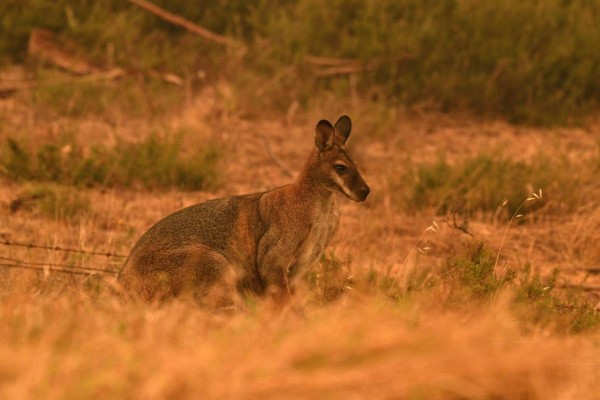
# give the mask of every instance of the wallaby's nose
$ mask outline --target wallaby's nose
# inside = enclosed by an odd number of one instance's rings
[[[370,188],[366,185],[359,190],[359,201],[365,201],[370,192]]]

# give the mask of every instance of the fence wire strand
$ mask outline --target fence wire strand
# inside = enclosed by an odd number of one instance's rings
[[[0,256],[0,261],[4,261],[4,264],[13,263],[10,265],[20,266],[39,267],[40,269],[44,269],[47,267],[56,269],[56,268],[68,270],[88,271],[91,273],[116,274],[118,272],[115,270],[89,267],[70,265],[66,264],[43,262],[33,262],[16,259]]]
[[[49,267],[45,268],[41,266],[25,265],[9,263],[0,262],[0,267],[23,269],[34,270],[42,272],[46,270],[51,272],[64,273],[76,275],[83,275],[87,276],[100,275],[104,275],[108,273],[113,274],[117,274],[117,271],[103,272],[105,273],[90,271],[74,270],[57,268],[53,267]]]
[[[36,249],[42,249],[56,251],[86,254],[109,257],[124,258],[128,257],[125,255],[108,252],[104,252],[88,251],[80,249],[76,249],[68,248],[57,246],[47,246],[31,243],[24,243],[16,242],[5,240],[0,240],[0,245],[22,247]]]

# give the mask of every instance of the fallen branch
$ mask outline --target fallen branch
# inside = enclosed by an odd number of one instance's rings
[[[318,76],[328,76],[344,74],[352,74],[374,69],[378,66],[378,63],[373,61],[366,64],[358,60],[315,56],[307,56],[306,61],[315,67],[315,74]]]
[[[378,64],[361,65],[363,64],[350,64],[346,65],[343,65],[324,68],[319,68],[314,71],[317,76],[327,77],[325,76],[342,75],[360,73],[373,70],[377,68]]]
[[[590,274],[600,274],[600,267],[579,267],[581,268],[577,268],[577,270],[586,272]]]
[[[170,73],[161,73],[153,71],[148,72],[144,74],[150,77],[160,79],[168,83],[170,83],[177,86],[183,86],[184,82],[184,80],[180,77],[174,74]]]
[[[564,283],[556,285],[558,288],[573,289],[579,289],[584,291],[599,292],[600,292],[600,286],[591,285],[577,284]]]
[[[57,41],[54,33],[46,29],[34,28],[30,34],[28,44],[28,54],[43,61],[48,62],[74,74],[81,75],[85,75],[98,72],[99,68],[96,67],[89,61],[76,56],[61,46]]]
[[[145,0],[127,0],[130,2],[150,12],[158,17],[171,23],[182,27],[191,32],[207,39],[226,46],[242,48],[245,47],[237,41],[222,35],[215,33],[196,24],[183,17],[169,12]]]
[[[324,66],[328,67],[335,66],[343,66],[351,64],[355,64],[359,65],[362,63],[358,60],[341,58],[328,57],[316,56],[309,55],[305,57],[308,62],[317,66]]]

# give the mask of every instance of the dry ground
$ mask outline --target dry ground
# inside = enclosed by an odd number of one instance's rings
[[[254,398],[545,399],[600,399],[600,337],[597,331],[579,335],[558,335],[547,329],[523,329],[517,316],[510,311],[508,295],[500,293],[493,305],[450,308],[436,301],[436,295],[392,303],[379,291],[357,287],[332,304],[321,304],[306,290],[297,297],[305,315],[290,313],[276,314],[260,303],[249,311],[231,316],[213,315],[181,301],[161,306],[127,304],[111,291],[113,281],[20,270],[0,269],[0,398],[88,398]],[[350,268],[356,277],[370,269],[403,277],[406,269],[441,263],[452,246],[470,238],[427,210],[407,215],[394,204],[395,183],[408,162],[432,161],[442,153],[457,158],[500,149],[514,159],[529,159],[539,148],[578,159],[596,152],[600,129],[536,129],[436,115],[409,116],[382,134],[374,135],[359,113],[351,114],[355,122],[351,149],[373,194],[364,205],[342,200],[342,227],[330,251],[342,260],[351,259]],[[209,139],[218,140],[226,151],[222,160],[223,186],[213,193],[197,192],[81,189],[91,200],[90,212],[72,219],[53,219],[34,209],[9,213],[10,202],[19,196],[26,184],[0,182],[0,239],[98,250],[126,254],[139,236],[158,219],[178,209],[209,198],[269,189],[290,181],[285,170],[297,171],[311,146],[315,121],[339,116],[313,112],[284,119],[245,120],[221,107],[225,90],[209,89],[181,112],[157,123],[172,130],[181,126],[198,134],[188,139],[191,146]],[[518,266],[528,262],[544,272],[560,266],[562,283],[598,285],[598,276],[586,276],[580,268],[599,265],[600,212],[596,196],[581,210],[558,216],[540,217],[535,223],[512,226],[504,243],[500,265]],[[35,139],[52,137],[67,127],[77,132],[82,141],[114,142],[115,136],[133,141],[148,133],[156,122],[99,119],[51,120],[9,98],[0,104],[5,131]],[[0,246],[0,255],[36,262],[73,263],[90,267],[118,269],[120,261],[114,258],[74,256],[47,250],[24,249]],[[507,222],[474,217],[471,230],[495,249],[499,248]],[[414,246],[423,233],[421,245],[432,249],[416,258]],[[424,232],[434,219],[441,226],[439,232]],[[590,292],[590,301],[599,301],[596,293]]]

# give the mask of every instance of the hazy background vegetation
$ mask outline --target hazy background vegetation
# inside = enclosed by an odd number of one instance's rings
[[[287,110],[295,101],[306,107],[325,92],[343,101],[354,89],[362,99],[387,105],[416,105],[443,111],[462,110],[479,115],[501,116],[515,122],[539,124],[573,123],[597,109],[600,90],[600,3],[587,1],[537,0],[520,1],[506,0],[487,2],[472,0],[331,1],[326,4],[316,0],[241,0],[196,2],[159,0],[155,3],[208,29],[236,39],[247,46],[247,52],[241,54],[192,35],[125,1],[60,0],[49,2],[34,0],[5,0],[0,7],[0,57],[3,63],[25,61],[28,33],[33,26],[47,28],[74,42],[83,54],[101,67],[118,67],[139,71],[156,69],[195,79],[199,70],[205,71],[208,81],[230,80],[243,96],[236,105],[254,114],[268,105],[269,112]],[[309,57],[334,57],[361,61],[366,70],[355,75],[351,84],[347,74],[317,75]],[[66,89],[57,96],[70,96],[69,90],[100,91],[95,96],[101,103],[117,101],[139,110],[135,96],[109,94],[110,88]],[[121,92],[132,83],[127,80],[112,88]],[[153,90],[161,83],[143,82]]]

